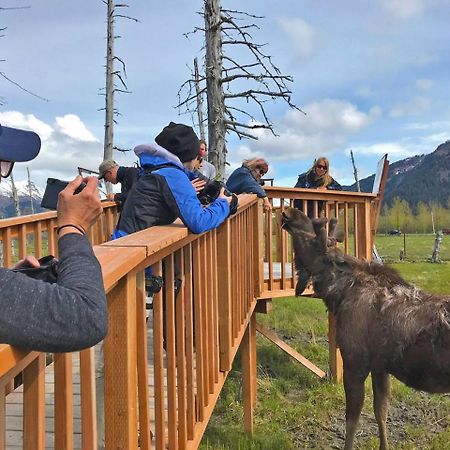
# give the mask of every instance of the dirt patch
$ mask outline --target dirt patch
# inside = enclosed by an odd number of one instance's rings
[[[412,440],[417,448],[424,449],[434,435],[450,429],[450,412],[445,403],[430,404],[430,395],[423,393],[414,393],[413,400],[409,399],[402,401],[393,401],[389,409],[388,422],[387,422],[389,442],[393,446]],[[328,423],[322,423],[314,419],[309,419],[298,425],[292,432],[295,443],[299,448],[310,449],[342,449],[345,439],[345,413],[343,408],[340,412],[335,411]],[[361,416],[354,447],[358,448],[372,438],[378,438],[378,427],[372,411],[368,413],[363,411]],[[415,427],[419,430],[413,437],[410,433]],[[426,433],[421,433],[420,429],[426,429]],[[370,401],[367,397],[366,402]]]

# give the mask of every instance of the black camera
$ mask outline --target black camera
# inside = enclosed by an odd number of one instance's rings
[[[220,194],[222,188],[224,188],[224,195],[232,198],[230,205],[230,215],[235,214],[237,210],[238,206],[238,199],[236,195],[232,193],[228,190],[223,182],[216,180],[211,180],[206,183],[206,185],[198,195],[198,199],[203,205],[207,205],[213,202],[217,199]]]
[[[45,191],[41,201],[41,207],[48,209],[56,210],[57,208],[58,194],[67,186],[69,182],[56,179],[52,178],[48,178]],[[78,194],[85,188],[86,184],[84,182],[75,190],[74,195]]]
[[[228,196],[233,195],[228,191],[223,182],[216,180],[209,180],[205,185],[198,195],[198,199],[203,205],[207,205],[215,201],[218,197],[222,188],[224,188],[224,194]]]

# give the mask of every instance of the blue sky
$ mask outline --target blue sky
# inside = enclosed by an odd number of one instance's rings
[[[293,186],[298,174],[308,169],[315,157],[325,154],[331,161],[332,175],[343,184],[353,183],[349,151],[353,149],[361,178],[373,173],[378,159],[387,152],[391,161],[422,153],[430,153],[441,143],[450,138],[450,106],[448,85],[450,66],[448,47],[450,0],[357,0],[320,2],[305,0],[287,0],[276,2],[248,0],[244,2],[222,0],[222,7],[229,9],[239,9],[262,16],[254,35],[255,42],[267,43],[265,51],[273,56],[275,64],[285,73],[295,77],[292,85],[293,101],[305,111],[306,115],[291,110],[282,102],[267,105],[278,136],[260,131],[258,141],[240,141],[229,135],[228,146],[230,164],[235,167],[247,156],[265,156],[271,165],[269,175],[275,178],[275,185]],[[27,94],[0,77],[0,94],[4,103],[0,108],[0,124],[37,130],[43,142],[41,153],[29,166],[34,180],[42,186],[47,177],[70,179],[78,166],[96,168],[102,159],[104,112],[98,110],[105,105],[99,90],[104,84],[105,28],[106,8],[101,0],[80,0],[76,2],[57,0],[0,0],[0,7],[24,5],[31,8],[19,10],[0,10],[0,27],[8,27],[1,39],[0,71],[30,90],[50,100],[45,102]],[[115,129],[115,145],[126,148],[153,141],[154,136],[171,120],[192,124],[190,115],[179,116],[176,108],[178,87],[189,77],[193,57],[202,58],[203,37],[199,34],[186,38],[183,34],[202,24],[201,1],[176,0],[163,2],[130,1],[127,13],[141,22],[118,21],[115,31],[123,37],[116,44],[117,53],[126,63],[130,94],[118,95],[116,105],[121,114]],[[118,162],[130,165],[136,158],[131,154],[116,154]],[[16,179],[26,179],[25,164],[15,168]]]

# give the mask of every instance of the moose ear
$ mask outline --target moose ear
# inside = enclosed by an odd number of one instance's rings
[[[337,226],[338,222],[336,218],[331,218],[329,222],[329,228],[328,237],[334,239],[335,239],[335,235],[337,230]]]
[[[325,226],[327,222],[327,218],[318,218],[313,220],[313,225],[314,231],[317,237],[317,240],[319,244],[321,250],[325,253],[327,252],[327,242],[328,242],[326,229]]]

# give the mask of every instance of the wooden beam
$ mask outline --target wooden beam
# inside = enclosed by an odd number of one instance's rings
[[[256,331],[257,331],[276,345],[294,359],[312,372],[320,378],[326,378],[326,373],[310,361],[279,338],[276,334],[257,322],[256,324]]]

